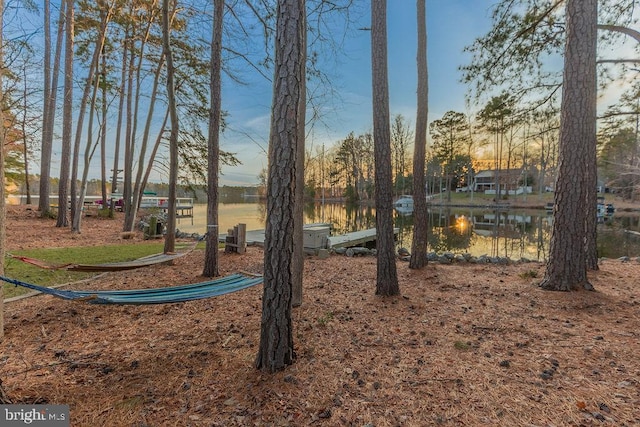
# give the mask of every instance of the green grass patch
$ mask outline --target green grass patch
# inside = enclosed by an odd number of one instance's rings
[[[326,314],[322,317],[318,318],[318,323],[321,327],[325,327],[334,317],[333,312],[329,311],[325,313]]]
[[[495,195],[486,195],[483,193],[474,192],[472,198],[471,193],[457,193],[453,191],[451,193],[451,204],[468,205],[489,205],[495,202],[494,201]],[[510,195],[502,200],[501,203],[529,203],[542,206],[549,202],[553,202],[553,193],[535,193],[524,195]],[[433,197],[432,201],[435,202],[446,201],[447,197],[447,193],[443,191],[442,195],[438,194]]]
[[[470,343],[457,340],[459,341],[455,341],[454,346],[454,348],[458,350],[465,351],[469,350],[471,347]]]
[[[152,243],[113,245],[89,247],[81,247],[25,250],[12,252],[13,255],[26,256],[57,265],[70,263],[85,264],[97,264],[128,261],[163,252],[163,242],[154,242]],[[48,270],[8,257],[5,260],[5,276],[15,279],[44,286],[49,286],[81,280],[94,276],[99,273],[81,273],[62,270]],[[8,298],[30,292],[27,289],[4,283],[4,297]]]
[[[520,277],[524,279],[537,278],[538,276],[538,272],[535,270],[528,270],[519,274]]]

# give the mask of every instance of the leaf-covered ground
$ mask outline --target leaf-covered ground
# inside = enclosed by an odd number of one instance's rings
[[[101,306],[63,301],[44,295],[5,304],[5,339],[0,345],[0,378],[13,402],[46,402],[70,405],[72,426],[301,426],[306,425],[351,426],[499,425],[504,426],[630,426],[640,424],[640,266],[637,262],[604,261],[599,272],[589,274],[597,292],[555,293],[542,291],[536,286],[544,272],[544,265],[430,265],[422,271],[409,270],[406,263],[397,261],[402,297],[386,298],[375,296],[375,258],[349,258],[335,255],[324,261],[310,256],[305,262],[304,304],[292,311],[297,363],[273,376],[259,372],[253,366],[258,347],[261,306],[261,287],[196,302],[155,306]],[[22,208],[11,208],[7,219],[8,249],[141,242],[141,238],[121,240],[121,220],[85,219],[81,236],[54,227],[54,220],[41,220]],[[169,265],[104,275],[86,284],[68,286],[109,289],[155,287],[200,281],[204,252],[197,250]],[[221,254],[221,273],[262,271],[263,251],[251,247],[245,255]]]

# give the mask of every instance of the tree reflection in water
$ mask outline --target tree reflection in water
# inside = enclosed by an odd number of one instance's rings
[[[429,222],[428,251],[440,252],[469,253],[476,256],[485,255],[497,257],[508,257],[514,260],[525,258],[533,260],[544,260],[547,255],[553,222],[551,215],[542,210],[514,211],[464,208],[429,207]],[[640,256],[640,218],[639,214],[617,214],[598,225],[598,244],[599,256],[613,258],[624,256]],[[375,227],[375,207],[359,205],[347,205],[339,203],[309,203],[304,208],[305,223],[332,223],[334,234],[341,234]],[[265,220],[264,202],[226,204],[220,212],[220,223],[226,227],[241,222],[248,222],[248,229],[257,229]],[[397,247],[411,248],[413,221],[412,212],[395,210],[394,227],[398,228]],[[206,216],[206,206],[195,205],[194,225],[179,224],[180,231],[201,232]],[[198,215],[204,216],[200,222]]]

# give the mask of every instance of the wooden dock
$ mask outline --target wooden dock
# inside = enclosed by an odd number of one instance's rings
[[[364,245],[376,241],[376,229],[374,228],[369,229],[343,234],[344,235],[329,236],[328,241],[328,247],[333,249],[354,247]],[[398,234],[399,230],[398,228],[394,228],[394,235]]]
[[[180,197],[176,199],[175,207],[176,213],[176,217],[178,220],[184,218],[190,218],[193,226],[193,217],[194,203],[192,198],[184,198]],[[168,211],[168,201],[166,197],[146,196],[142,196],[140,203],[140,208],[143,209],[156,208],[166,212]]]
[[[327,249],[347,248],[364,245],[376,241],[376,229],[374,228],[369,229],[332,236],[328,236],[327,241]],[[250,246],[252,245],[262,247],[264,247],[265,235],[265,230],[246,230],[246,244]],[[226,234],[219,234],[219,242],[224,242],[226,238]],[[307,224],[304,228],[317,226],[317,224]],[[399,232],[399,228],[394,228],[394,236]]]

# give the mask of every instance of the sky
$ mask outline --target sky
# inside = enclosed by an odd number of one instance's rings
[[[428,61],[429,75],[429,122],[442,117],[444,113],[451,110],[467,112],[465,101],[466,86],[460,83],[461,75],[458,67],[469,62],[470,57],[462,50],[490,29],[490,8],[497,0],[428,0],[427,5]],[[336,64],[329,63],[339,97],[325,106],[326,114],[324,122],[315,126],[307,139],[307,147],[332,146],[352,132],[359,134],[372,131],[370,31],[354,31],[348,34]],[[221,137],[221,149],[236,153],[243,164],[236,167],[222,166],[221,185],[257,185],[259,172],[268,165],[266,155],[270,119],[271,83],[263,79],[243,87],[226,81],[223,85],[222,106],[229,114],[228,120],[229,128]],[[391,117],[401,113],[412,126],[415,122],[417,77],[416,68],[416,2],[412,0],[389,0],[387,11],[389,95]],[[370,26],[369,12],[365,10],[354,28],[366,28]]]
[[[352,11],[351,18],[355,20],[346,34],[338,22],[333,37],[342,41],[337,53],[323,58],[323,66],[332,81],[332,88],[337,95],[325,97],[322,105],[323,119],[309,131],[306,143],[307,150],[322,146],[331,147],[353,131],[356,135],[372,131],[370,31],[356,30],[370,27],[369,0],[355,0],[355,5],[360,9]],[[461,74],[458,67],[469,62],[470,58],[462,49],[489,30],[491,7],[499,0],[427,0],[428,63],[429,71],[429,122],[439,118],[449,110],[467,112],[465,101],[466,87],[460,83]],[[221,135],[221,149],[235,154],[242,164],[234,167],[222,166],[221,185],[257,185],[260,172],[267,166],[267,152],[270,122],[271,82],[266,78],[251,74],[249,67],[240,71],[247,84],[240,85],[228,78],[223,78],[222,95],[222,108],[226,113],[227,130]],[[389,96],[391,117],[401,113],[411,127],[415,124],[417,79],[416,72],[416,0],[388,0],[387,11]],[[22,30],[33,35],[34,40],[41,36],[41,17],[34,16],[25,20],[16,15],[5,18],[7,25],[17,25]],[[54,142],[51,170],[52,176],[59,176],[60,140]],[[89,179],[99,178],[98,155],[92,161]],[[154,182],[167,182],[169,176],[160,174],[158,167],[149,178]],[[32,173],[39,173],[40,160],[36,159],[30,167]],[[113,149],[107,153],[107,164],[113,164]],[[107,135],[107,140],[115,140],[115,132],[112,128],[113,133]],[[57,7],[52,7],[52,13],[57,17]],[[142,118],[138,127],[141,131],[144,125]],[[77,86],[76,95],[82,91]]]
[[[339,18],[329,21],[331,37],[339,42],[336,52],[319,51],[321,67],[331,81],[330,91],[323,87],[321,109],[323,118],[307,130],[306,149],[315,154],[321,146],[332,147],[352,133],[357,135],[372,131],[372,104],[370,31],[360,30],[370,27],[370,0],[354,0],[356,9],[352,10],[350,30],[346,32]],[[459,67],[470,63],[471,56],[463,50],[491,29],[491,10],[501,0],[427,0],[429,122],[438,119],[451,110],[473,115],[479,107],[468,107],[466,101],[468,87],[460,82],[462,76]],[[260,172],[267,167],[267,153],[270,123],[270,110],[272,86],[270,79],[260,75],[244,64],[232,65],[246,83],[242,86],[223,74],[222,103],[227,128],[221,135],[221,149],[235,154],[241,164],[233,167],[221,165],[220,185],[243,186],[258,185]],[[388,70],[391,118],[400,113],[412,129],[415,122],[417,77],[416,66],[417,25],[415,0],[387,0]],[[42,36],[40,16],[21,20],[18,8],[15,16],[5,16],[5,33],[8,25],[16,25],[37,43],[37,38]],[[636,43],[629,42],[598,53],[605,58],[634,57]],[[629,82],[624,82],[600,94],[599,110],[614,102]],[[51,175],[58,176],[60,159],[60,141],[54,141]],[[151,174],[150,181],[167,183],[169,175],[158,167]],[[98,156],[94,156],[88,179],[99,179]],[[114,145],[116,127],[112,125],[106,139]],[[39,173],[39,158],[30,165],[31,173]],[[107,164],[113,164],[113,149],[107,152]],[[137,127],[140,135],[144,126],[143,117]],[[261,52],[262,46],[257,44],[253,47],[256,52]],[[82,89],[77,86],[74,93],[80,94]],[[202,20],[207,21],[209,16],[205,13]],[[202,1],[210,7],[210,2]]]

